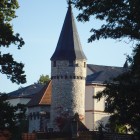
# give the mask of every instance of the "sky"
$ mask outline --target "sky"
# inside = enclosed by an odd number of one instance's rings
[[[66,0],[19,0],[20,8],[16,12],[17,18],[12,21],[13,28],[15,33],[20,33],[21,37],[23,37],[25,44],[19,51],[16,46],[12,45],[7,49],[2,48],[1,51],[3,54],[8,53],[12,54],[16,61],[21,62],[26,66],[24,68],[27,80],[27,83],[19,85],[13,83],[8,79],[7,79],[6,75],[0,73],[0,92],[4,92],[8,93],[16,90],[20,87],[24,87],[32,84],[37,82],[41,74],[42,75],[51,75],[51,66],[50,59],[56,47],[58,40],[62,27],[67,10],[68,6]],[[132,44],[128,44],[129,41],[122,39],[124,40],[118,41],[120,40],[107,39],[91,42],[93,43],[88,43],[88,39],[91,35],[90,30],[92,28],[99,28],[102,23],[98,20],[97,20],[92,17],[89,22],[77,22],[76,17],[80,11],[79,11],[73,7],[73,11],[79,35],[83,50],[87,58],[87,64],[91,64],[111,66],[115,66],[122,67],[126,60],[126,54],[131,56],[132,50]]]

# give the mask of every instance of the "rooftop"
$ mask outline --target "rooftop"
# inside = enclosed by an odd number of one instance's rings
[[[54,53],[51,58],[52,61],[59,60],[71,60],[82,59],[86,59],[86,57],[82,49],[82,48],[79,37],[73,15],[71,5],[69,4],[68,10],[66,15],[62,29],[60,35],[55,52]]]
[[[123,67],[119,67],[109,66],[98,65],[88,64],[87,67],[87,71],[86,84],[92,84],[96,83],[97,84],[103,84],[105,81],[109,81],[121,74],[125,72],[126,70],[127,72],[127,69]]]

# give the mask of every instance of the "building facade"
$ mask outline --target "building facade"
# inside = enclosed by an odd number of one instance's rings
[[[110,114],[106,112],[105,113],[105,109],[108,103],[107,102],[105,98],[101,98],[99,102],[97,99],[93,98],[93,96],[96,96],[98,92],[102,91],[104,90],[106,86],[105,81],[113,81],[111,80],[124,72],[129,68],[124,66],[122,67],[108,66],[98,65],[88,64],[87,67],[86,85],[85,98],[85,112],[86,116],[85,123],[88,129],[91,130],[97,130],[100,124],[106,125],[108,122],[108,121]]]
[[[38,131],[48,131],[51,127],[55,130],[59,130],[57,120],[64,117],[69,118],[73,117],[77,112],[80,119],[86,126],[89,130],[94,130],[98,129],[99,123],[106,124],[110,115],[105,111],[106,101],[103,97],[99,102],[93,98],[98,92],[103,90],[105,87],[104,81],[111,81],[115,77],[124,72],[127,68],[125,63],[125,67],[102,66],[100,65],[86,64],[86,57],[82,49],[77,30],[72,11],[71,5],[69,3],[68,9],[61,32],[55,51],[51,58],[51,82],[50,82],[44,86],[35,84],[36,85],[29,86],[8,94],[10,95],[9,101],[14,105],[19,102],[22,103],[27,104],[28,109],[29,127],[29,132]],[[16,96],[16,99],[12,98]]]

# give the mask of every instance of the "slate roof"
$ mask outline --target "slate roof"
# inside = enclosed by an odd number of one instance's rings
[[[87,73],[86,82],[86,84],[95,84],[93,83],[99,84],[104,83],[104,81],[110,80],[115,77],[116,77],[120,74],[121,74],[127,70],[128,70],[128,68],[122,67],[107,66],[99,65],[87,64],[87,70],[88,68],[91,72],[92,73]],[[32,84],[32,85],[25,87],[22,88],[12,92],[8,93],[9,97],[15,98],[18,97],[33,97],[33,95],[41,91],[44,86],[45,85],[39,84]]]
[[[34,94],[34,95],[27,105],[29,107],[41,105],[50,105],[51,103],[51,98],[52,86],[52,82],[51,81],[49,82],[45,85],[44,86],[38,93]]]
[[[8,93],[9,98],[25,97],[31,97],[36,93],[42,89],[43,85],[41,84],[35,84],[37,83],[30,85],[26,87],[23,87],[15,91]]]
[[[109,81],[121,74],[128,70],[129,69],[127,69],[123,67],[119,67],[109,66],[97,65],[89,64],[88,63],[87,68],[91,70],[92,72],[91,74],[87,73],[86,82],[86,84],[94,84],[94,83],[98,84],[102,84],[106,81]]]
[[[71,5],[69,4],[68,10],[66,15],[62,29],[60,35],[55,52],[54,53],[51,58],[52,61],[59,60],[71,60],[82,59],[86,59],[86,57],[82,49],[82,48],[79,38],[76,26],[73,15]]]

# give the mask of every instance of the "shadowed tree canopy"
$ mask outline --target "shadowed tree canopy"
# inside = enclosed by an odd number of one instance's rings
[[[26,113],[25,115],[26,110],[25,105],[19,104],[17,106],[13,106],[7,101],[8,97],[8,96],[9,95],[5,94],[0,93],[0,130],[4,130],[7,129],[11,131],[12,132],[17,129],[18,129],[18,126],[21,121],[26,119]]]
[[[131,67],[128,71],[114,79],[111,83],[106,83],[106,89],[101,92],[99,92],[95,98],[99,99],[100,101],[100,98],[105,97],[106,100],[108,104],[105,110],[105,111],[110,113],[111,115],[109,122],[110,120],[110,125],[111,125],[115,124],[119,126],[124,125],[128,125],[131,131],[140,135],[140,109],[139,111],[140,103],[140,65],[137,64],[138,60],[140,60],[140,44],[134,51],[133,58],[132,62]],[[116,129],[115,126],[114,129]]]
[[[95,40],[111,38],[114,39],[120,39],[126,38],[131,41],[135,42],[135,48],[134,48],[130,64],[130,68],[128,71],[114,79],[111,83],[106,83],[107,85],[104,91],[97,94],[96,98],[101,99],[99,98],[105,97],[108,104],[106,111],[111,113],[110,122],[114,124],[121,125],[129,125],[132,131],[138,133],[140,137],[140,109],[139,111],[140,103],[140,42],[139,44],[140,38],[140,0],[72,0],[75,7],[81,11],[77,18],[80,21],[86,22],[90,20],[92,16],[96,19],[100,20],[102,24],[99,29],[95,29],[93,22],[93,27],[91,30],[91,35],[88,40],[89,43]]]
[[[16,84],[25,83],[26,81],[26,80],[23,69],[24,65],[15,61],[11,54],[3,54],[1,48],[3,47],[7,48],[10,47],[14,47],[11,45],[15,45],[19,49],[24,45],[24,41],[23,40],[18,33],[14,34],[13,28],[11,24],[12,19],[16,18],[15,11],[15,10],[19,8],[19,6],[17,0],[0,0],[0,73],[5,74],[6,74],[8,79],[9,79],[13,82],[18,83]]]
[[[140,1],[138,0],[109,0],[111,1],[105,0],[72,0],[72,1],[77,9],[81,10],[81,12],[77,17],[79,21],[83,21],[84,22],[89,21],[91,16],[94,16],[95,18],[106,22],[101,22],[103,23],[99,29],[92,28],[91,31],[92,34],[88,41],[91,42],[97,39],[98,41],[100,38],[104,38],[104,39],[108,38],[119,39],[124,37],[128,37],[131,41],[135,40],[139,41],[140,37],[140,6]],[[93,25],[94,27],[94,22]]]

